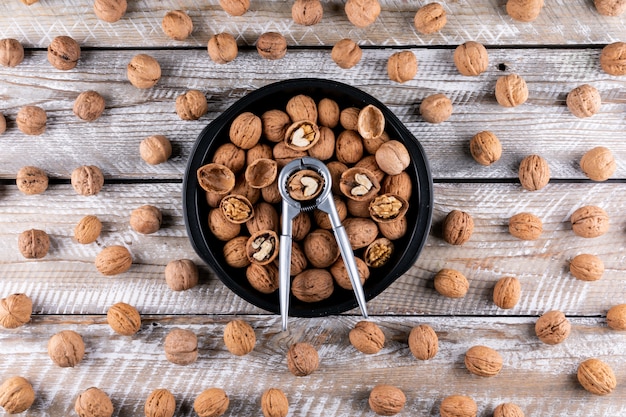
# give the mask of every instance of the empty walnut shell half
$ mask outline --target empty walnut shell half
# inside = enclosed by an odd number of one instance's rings
[[[210,163],[200,167],[197,172],[197,177],[200,187],[206,191],[221,194],[226,194],[234,188],[236,179],[234,173],[227,167],[221,164],[214,163]]]
[[[409,204],[405,199],[397,195],[391,194],[384,194],[374,198],[369,205],[369,210],[371,218],[375,221],[381,223],[385,223],[392,222],[405,215],[408,209]]]
[[[272,184],[276,179],[278,171],[278,167],[276,161],[268,158],[261,158],[256,160],[247,167],[245,171],[245,179],[252,188],[263,188]]]
[[[279,241],[277,233],[272,230],[262,230],[255,233],[247,240],[246,247],[246,253],[250,262],[260,265],[267,265],[275,260],[279,251]]]
[[[349,169],[348,169],[341,174],[339,185],[340,191],[347,197],[356,201],[370,201],[380,190],[380,185],[374,174],[368,169],[361,167],[354,167]]]
[[[254,214],[253,206],[245,196],[237,194],[232,194],[224,197],[220,202],[219,206],[224,216],[229,222],[237,224],[243,224],[252,218]]]
[[[371,105],[366,105],[359,113],[357,121],[357,129],[362,138],[367,140],[377,138],[383,134],[385,126],[385,119],[381,110],[375,106]]]
[[[386,238],[379,238],[370,243],[365,250],[364,255],[364,259],[367,265],[370,267],[378,268],[386,264],[391,258],[394,252],[394,246],[393,242]]]
[[[318,126],[314,123],[308,120],[301,120],[290,125],[285,134],[285,143],[287,147],[297,151],[305,151],[311,148],[319,141],[320,133]]]
[[[315,171],[311,170],[300,170],[287,179],[287,188],[291,197],[299,201],[307,201],[315,199],[323,190],[325,182],[323,177]]]

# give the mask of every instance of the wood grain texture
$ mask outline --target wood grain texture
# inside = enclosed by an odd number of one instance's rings
[[[602,319],[571,317],[572,333],[562,345],[551,346],[541,343],[534,334],[535,318],[373,317],[387,337],[384,348],[376,355],[364,355],[349,344],[348,333],[359,317],[332,317],[316,319],[292,319],[290,332],[280,332],[278,318],[252,315],[244,317],[255,329],[257,343],[252,353],[242,357],[233,356],[223,345],[223,327],[234,317],[225,315],[188,317],[142,315],[142,328],[135,336],[121,336],[112,332],[104,316],[34,316],[33,322],[13,331],[0,331],[0,349],[12,359],[0,361],[0,379],[20,374],[32,382],[37,395],[35,403],[25,416],[46,416],[73,415],[73,404],[79,393],[91,386],[98,386],[112,398],[116,417],[143,415],[143,405],[150,392],[157,388],[167,388],[176,396],[178,416],[196,416],[191,407],[196,396],[209,387],[222,387],[230,397],[229,416],[260,415],[260,398],[264,390],[273,387],[282,389],[289,399],[290,415],[372,416],[366,401],[371,389],[381,383],[395,385],[405,392],[407,402],[401,416],[438,416],[441,400],[448,395],[459,394],[468,395],[476,401],[480,416],[491,416],[495,407],[502,402],[517,402],[528,416],[543,415],[578,416],[622,415],[626,410],[626,393],[619,383],[626,379],[626,357],[621,346],[623,334],[608,329]],[[619,387],[612,394],[602,397],[594,396],[583,390],[576,380],[576,370],[579,363],[592,356],[609,363],[616,375]],[[69,329],[82,335],[86,345],[85,359],[74,368],[58,368],[48,357],[46,347],[48,339],[55,333]],[[163,338],[174,327],[189,329],[198,334],[199,358],[193,365],[181,366],[167,362],[163,350]],[[495,348],[504,358],[503,370],[494,378],[482,378],[469,374],[463,363],[465,353],[470,347],[479,344]],[[295,377],[287,370],[285,354],[289,346],[296,342],[310,342],[319,352],[320,368],[307,377]],[[438,333],[439,353],[429,361],[417,361],[408,350],[407,338],[412,326],[428,323]]]
[[[395,51],[390,49],[366,50],[362,62],[351,70],[342,70],[332,62],[327,51],[309,50],[292,52],[280,61],[265,61],[252,51],[243,53],[232,63],[225,65],[212,64],[203,50],[149,51],[162,65],[163,77],[153,89],[137,90],[126,80],[126,65],[138,50],[86,51],[76,70],[65,72],[50,69],[44,52],[34,52],[17,68],[0,68],[0,94],[3,112],[8,120],[8,131],[1,136],[4,156],[0,171],[0,178],[13,178],[23,165],[34,165],[46,170],[52,178],[67,178],[75,167],[85,164],[97,164],[108,178],[181,179],[194,142],[203,128],[237,100],[253,90],[276,81],[311,76],[335,80],[355,86],[379,99],[393,111],[423,145],[435,179],[476,178],[516,178],[519,162],[527,154],[538,153],[548,160],[554,178],[585,178],[578,165],[581,156],[592,147],[605,146],[612,150],[617,161],[616,178],[626,178],[626,117],[626,80],[603,73],[599,67],[599,49],[490,49],[490,69],[479,77],[463,77],[453,65],[453,50],[413,48],[420,63],[419,74],[411,81],[401,84],[390,81],[386,71],[387,58]],[[510,109],[499,106],[493,97],[497,78],[507,73],[518,73],[527,80],[531,96],[526,104]],[[565,107],[567,92],[584,83],[593,84],[601,93],[603,103],[599,114],[586,119],[575,118]],[[503,143],[503,158],[491,167],[480,166],[470,157],[468,145],[471,136],[482,130],[492,130]],[[173,143],[173,157],[165,164],[151,167],[140,159],[138,149],[140,141],[151,134],[165,134]],[[177,96],[191,88],[203,91],[209,102],[209,113],[197,121],[183,121],[176,115],[174,103]],[[448,121],[437,125],[425,123],[419,114],[419,105],[424,98],[435,93],[445,93],[454,102],[454,113]],[[107,106],[102,117],[91,124],[80,120],[72,113],[73,102],[81,91],[97,90],[106,98]],[[48,112],[48,130],[41,136],[27,136],[18,130],[14,121],[19,108],[30,104],[39,105]]]
[[[598,14],[591,0],[558,0],[547,2],[537,20],[531,23],[516,22],[507,15],[504,0],[453,1],[443,2],[449,21],[441,32],[430,35],[419,34],[414,28],[413,21],[417,9],[429,1],[380,0],[382,11],[375,23],[365,29],[359,29],[350,23],[344,11],[344,2],[323,1],[324,17],[319,24],[310,27],[294,24],[291,14],[291,1],[252,1],[250,10],[241,17],[228,16],[221,8],[217,0],[206,1],[186,0],[148,0],[130,1],[126,15],[119,21],[111,24],[97,19],[92,8],[93,1],[72,0],[68,1],[41,0],[30,8],[16,1],[6,1],[0,4],[0,38],[9,37],[17,38],[28,47],[46,48],[54,37],[60,35],[70,35],[86,47],[206,47],[208,39],[215,33],[226,32],[233,34],[241,46],[253,46],[262,32],[273,31],[284,34],[290,46],[331,46],[341,39],[347,37],[359,40],[362,45],[392,46],[403,45],[457,45],[471,39],[485,44],[514,45],[534,45],[605,44],[621,39],[626,29],[625,20],[620,17],[606,17]],[[186,41],[175,41],[168,38],[161,29],[161,22],[166,12],[175,9],[185,10],[193,20],[194,31]]]

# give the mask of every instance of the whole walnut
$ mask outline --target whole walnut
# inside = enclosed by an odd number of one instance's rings
[[[253,328],[246,322],[242,320],[232,320],[225,326],[224,330],[223,339],[226,347],[233,355],[242,356],[252,352],[256,343],[256,336]]]
[[[171,261],[166,265],[164,273],[165,275],[165,280],[169,288],[175,291],[182,291],[193,288],[198,284],[199,278],[198,268],[192,260],[186,259],[180,259],[178,260]]]
[[[255,146],[259,141],[261,137],[263,129],[261,119],[252,112],[244,112],[235,117],[229,129],[229,137],[232,143],[241,148],[247,150]]]
[[[534,240],[538,239],[543,231],[543,225],[541,219],[532,213],[522,212],[524,213],[519,213],[513,216],[509,219],[509,230],[510,234],[522,240]]]
[[[48,54],[47,52],[48,61],[56,68],[60,70],[70,70],[75,68],[80,57],[81,52],[79,44],[72,38],[67,36],[59,36],[54,38],[48,48]]]
[[[82,361],[85,353],[85,347],[83,339],[79,334],[71,330],[64,330],[54,335],[49,339],[47,349],[50,357],[54,363],[61,367],[73,367]]]
[[[340,113],[340,109],[338,104],[335,100],[328,98],[323,98],[317,103],[318,121],[321,131],[321,127],[327,127],[333,129],[338,125],[339,121]]]
[[[120,274],[127,271],[132,266],[132,257],[128,249],[123,246],[117,245],[113,245],[105,248],[95,257],[95,264],[97,269],[102,275],[109,276]]]
[[[451,395],[443,399],[440,406],[440,417],[476,417],[478,413],[478,408],[476,402],[471,397],[459,395]]]
[[[129,304],[122,302],[118,302],[110,307],[107,311],[107,321],[110,327],[117,333],[122,335],[131,336],[138,332],[141,327],[141,317],[136,308]]]
[[[359,28],[364,28],[374,23],[381,11],[381,7],[378,0],[347,0],[345,7],[345,12],[348,19],[352,24]]]
[[[472,347],[466,352],[464,361],[466,367],[470,373],[484,377],[491,377],[496,375],[501,371],[503,364],[503,360],[500,354],[495,350],[486,346],[477,345]]]
[[[564,341],[569,335],[571,331],[571,324],[563,313],[557,310],[553,310],[545,313],[538,319],[535,325],[535,332],[538,338],[544,343],[552,345],[558,344]]]
[[[262,58],[273,60],[281,59],[286,55],[287,49],[287,42],[284,36],[276,32],[266,32],[259,36],[256,43],[256,47],[257,51]]]
[[[494,304],[503,309],[512,309],[518,302],[521,295],[521,285],[519,280],[514,277],[504,277],[499,279],[494,288],[493,297]]]
[[[385,339],[385,335],[378,325],[369,321],[359,321],[349,333],[349,339],[351,344],[359,351],[366,354],[374,354],[379,352],[384,347]]]
[[[278,289],[279,277],[278,269],[274,264],[260,265],[251,263],[246,270],[246,277],[251,286],[258,291],[264,294],[270,294],[274,292]]]
[[[172,147],[171,143],[167,137],[163,135],[152,135],[142,140],[139,147],[140,156],[147,164],[154,165],[166,162],[170,157],[172,153]]]
[[[85,196],[90,196],[98,194],[104,185],[104,177],[101,170],[97,166],[89,165],[84,165],[73,170],[71,174],[71,185],[78,194]]]
[[[351,68],[358,64],[362,57],[362,50],[358,44],[350,39],[346,38],[337,42],[333,47],[331,51],[331,58],[340,68],[347,69]]]
[[[468,41],[460,45],[455,49],[453,57],[455,65],[461,75],[470,76],[478,76],[487,70],[489,62],[488,53],[485,47],[480,43],[472,41]]]
[[[596,358],[584,360],[577,369],[577,379],[584,389],[593,394],[598,395],[607,395],[614,391],[617,385],[616,377],[610,365]]]
[[[484,166],[488,166],[499,160],[502,154],[502,146],[500,141],[495,134],[489,131],[482,131],[473,136],[470,142],[470,152],[475,161]]]
[[[436,124],[441,123],[449,119],[453,111],[452,101],[444,94],[437,94],[431,95],[425,98],[420,105],[419,111],[425,121],[431,123]]]
[[[174,395],[167,389],[160,388],[152,391],[146,400],[144,407],[144,411],[145,417],[173,417],[176,409],[176,401]]]
[[[599,112],[601,105],[601,97],[599,91],[594,87],[588,84],[584,84],[575,88],[567,95],[566,104],[571,113],[575,116],[581,118],[589,117]]]
[[[296,298],[304,302],[316,302],[324,300],[331,296],[334,290],[334,282],[331,274],[325,269],[308,269],[296,275],[292,282],[291,291]],[[292,276],[295,271],[291,271]]]
[[[222,241],[229,241],[239,236],[241,229],[241,225],[236,223],[230,222],[226,217],[221,209],[216,208],[209,211],[208,224],[210,230],[216,238]]]
[[[285,417],[288,415],[289,409],[288,399],[282,390],[275,388],[269,388],[262,394],[261,401],[261,407],[264,417]]]
[[[19,130],[28,135],[40,135],[44,133],[46,129],[47,115],[44,109],[37,106],[32,106],[28,105],[21,108],[16,117],[16,123]]]
[[[21,0],[22,3],[27,5],[29,6],[38,2],[40,0]]]
[[[190,90],[180,95],[176,99],[176,112],[182,120],[197,120],[208,112],[208,102],[203,92],[196,90]]]
[[[626,0],[594,0],[595,7],[599,14],[606,16],[619,16],[623,14],[626,10]]]
[[[19,414],[29,409],[34,402],[35,398],[35,393],[33,388],[29,381],[22,377],[18,376],[7,378],[0,386],[0,406],[4,409],[7,414]]]
[[[542,189],[549,183],[550,177],[550,169],[547,161],[539,155],[529,155],[521,161],[518,174],[520,182],[523,188],[529,191],[536,191]]]
[[[74,103],[73,108],[73,113],[82,120],[89,121],[94,121],[101,116],[105,108],[105,100],[97,91],[86,91],[79,94]]]
[[[130,217],[130,227],[141,234],[151,234],[156,232],[160,229],[162,222],[162,213],[157,207],[150,205],[144,205],[132,210]]]
[[[16,178],[16,183],[18,190],[27,195],[41,194],[48,188],[48,177],[44,170],[31,166],[24,166],[18,172]]]
[[[626,304],[621,304],[611,307],[608,311],[606,317],[608,327],[614,330],[626,330]]]
[[[612,153],[608,148],[600,146],[601,147],[596,147],[586,152],[580,160],[580,167],[587,177],[594,181],[605,181],[613,175],[616,169],[616,164],[615,159]]]
[[[195,400],[193,406],[195,411],[199,417],[218,417],[222,415],[227,411],[229,404],[229,399],[225,391],[220,388],[209,388],[198,395]]]
[[[329,270],[334,279],[336,284],[345,289],[349,290],[353,289],[352,285],[345,263],[343,262],[343,258],[339,258],[334,264],[330,266]],[[359,278],[362,285],[370,277],[370,270],[366,263],[359,257],[355,257],[358,273],[359,271]]]
[[[406,397],[402,390],[394,386],[383,384],[379,384],[374,387],[370,393],[368,400],[368,403],[372,411],[379,415],[386,416],[392,416],[398,414],[404,408],[406,401]]]
[[[95,0],[94,5],[94,12],[98,18],[107,22],[112,23],[116,22],[122,18],[125,14],[127,9],[127,0]]]
[[[507,0],[506,9],[508,15],[515,20],[523,22],[530,22],[535,20],[539,15],[544,4],[544,0]]]
[[[45,257],[48,252],[50,245],[50,240],[48,235],[45,231],[36,229],[30,229],[21,233],[18,238],[18,249],[23,256],[28,259],[39,259]]]
[[[219,0],[220,5],[229,15],[234,16],[240,16],[244,14],[248,10],[250,6],[250,0]]]
[[[347,164],[354,164],[362,159],[364,151],[362,138],[356,131],[350,130],[344,130],[336,137],[335,144],[335,155],[338,161]]]
[[[193,23],[191,18],[182,10],[173,10],[166,13],[162,20],[162,29],[165,34],[172,39],[181,41],[187,39],[193,30]]]
[[[307,120],[316,123],[318,117],[317,104],[310,96],[303,94],[298,94],[289,99],[286,105],[285,111],[290,117],[292,121],[297,122],[303,120]]]
[[[87,215],[81,219],[75,227],[74,232],[74,236],[77,241],[82,244],[86,244],[95,242],[100,235],[102,228],[102,223],[97,216],[93,215]]]
[[[81,417],[110,417],[113,415],[114,409],[112,402],[108,395],[100,389],[95,387],[91,387],[79,394],[75,402],[74,411]]]
[[[408,341],[409,348],[414,357],[421,360],[428,360],[434,358],[438,351],[438,337],[434,330],[429,325],[422,324],[413,328],[409,334]]]
[[[529,94],[527,84],[523,78],[516,74],[507,74],[509,75],[502,76],[496,81],[495,94],[496,100],[501,106],[508,107],[515,107],[526,102]]]
[[[410,164],[410,155],[404,144],[396,140],[390,140],[390,141],[383,143],[378,149],[375,154],[376,163],[377,163],[380,169],[389,175],[397,175],[402,173]]]
[[[159,62],[151,56],[146,54],[138,54],[132,58],[127,67],[127,77],[133,86],[142,89],[152,88],[158,82],[161,77],[161,68]]]
[[[20,293],[9,295],[9,296],[0,300],[0,326],[9,329],[17,328],[29,322],[31,318],[32,310],[32,300],[27,295]]]
[[[614,42],[607,45],[602,49],[600,56],[600,64],[603,71],[610,75],[619,76],[626,75],[626,42]],[[1,61],[1,51],[0,53],[0,63]]]
[[[219,33],[212,36],[207,43],[207,49],[209,57],[215,62],[219,64],[225,64],[234,60],[238,54],[238,46],[235,37],[228,33]]]
[[[0,65],[7,67],[14,67],[18,65],[23,61],[24,57],[24,51],[23,47],[19,41],[15,39],[10,38],[0,39]]]
[[[300,25],[311,26],[320,22],[323,16],[323,7],[320,0],[295,0],[292,6],[291,13],[292,11],[292,18],[295,23]]]
[[[435,276],[434,281],[434,286],[437,292],[444,296],[452,298],[461,298],[465,296],[469,288],[469,282],[465,276],[461,272],[452,269],[444,268],[439,271]]]
[[[470,239],[474,229],[474,221],[470,214],[459,210],[451,210],[446,217],[443,223],[443,239],[448,243],[454,245],[462,245]]]
[[[579,254],[570,261],[570,273],[576,278],[583,281],[595,281],[601,279],[605,269],[603,261],[597,256],[589,254]]]
[[[416,76],[418,69],[418,62],[416,57],[412,51],[402,51],[394,53],[388,58],[387,67],[388,76],[393,81],[400,83],[406,82],[412,79]]]
[[[364,248],[371,244],[377,237],[379,230],[375,222],[368,218],[347,218],[343,223],[345,229],[351,244],[353,250]]]
[[[299,342],[291,345],[288,350],[287,355],[287,365],[290,372],[296,376],[305,376],[309,375],[319,368],[319,356],[315,347],[308,343],[304,342]]]
[[[185,329],[174,328],[166,335],[164,343],[165,356],[168,361],[180,365],[188,365],[195,362],[198,356],[198,344],[197,337],[193,331]]]
[[[431,34],[440,31],[447,24],[447,18],[445,10],[441,4],[437,3],[429,3],[419,8],[414,17],[414,26],[419,33],[426,34]]]
[[[326,268],[333,264],[340,256],[340,251],[336,240],[332,232],[324,229],[318,229],[309,233],[305,238],[303,244],[303,248],[306,256],[312,266],[316,268]]]
[[[591,205],[587,206],[584,206],[573,212],[570,218],[573,232],[577,235],[586,238],[592,238],[600,236],[606,233],[609,228],[609,217],[605,210],[600,207]]]
[[[501,403],[494,409],[494,413],[493,417],[524,417],[524,413],[520,407],[513,403]]]

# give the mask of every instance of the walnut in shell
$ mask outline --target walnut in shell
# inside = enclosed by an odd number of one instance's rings
[[[434,280],[434,286],[437,292],[444,296],[452,298],[461,298],[465,296],[469,288],[469,282],[465,276],[459,271],[447,268],[445,268],[436,273]]]
[[[379,352],[384,347],[385,339],[385,335],[378,325],[369,321],[359,321],[349,333],[349,339],[351,344],[359,351],[366,354],[374,354]]]
[[[316,158],[322,161],[326,161],[331,159],[334,155],[336,144],[336,138],[334,133],[332,129],[322,125],[319,129],[319,139],[312,147],[307,150],[307,152],[311,157]]]
[[[229,241],[239,235],[241,231],[241,224],[230,222],[225,216],[222,209],[216,209],[209,210],[208,223],[209,229],[218,240],[225,241]]]
[[[513,403],[501,403],[494,409],[494,413],[493,417],[525,417],[523,412],[520,407]]]
[[[474,229],[474,222],[472,217],[469,213],[459,210],[452,210],[446,217],[443,223],[443,228],[442,232],[443,238],[447,243],[454,245],[462,245],[470,239]]]
[[[526,102],[529,94],[527,84],[523,78],[516,74],[507,74],[509,75],[502,76],[496,81],[495,94],[496,100],[501,106],[508,107],[515,107]]]
[[[275,142],[275,143],[283,141],[288,127],[292,124],[289,115],[281,110],[273,109],[265,112],[261,115],[262,125],[262,132],[265,138],[266,138],[271,142]]]
[[[123,273],[129,270],[132,264],[132,257],[129,251],[124,246],[118,245],[114,245],[105,248],[95,257],[95,264],[98,271],[105,276],[110,276]]]
[[[163,135],[152,135],[142,140],[139,147],[140,155],[143,160],[150,165],[154,165],[166,162],[170,157],[172,153],[172,149],[171,142]]]
[[[141,318],[137,309],[129,304],[122,302],[118,302],[110,307],[107,312],[107,321],[110,327],[117,333],[123,335],[130,336],[138,332],[141,326]]]
[[[452,395],[444,398],[442,401],[439,409],[441,417],[476,417],[478,414],[478,408],[476,402],[471,397],[460,395]]]
[[[257,51],[262,58],[270,60],[275,60],[283,58],[286,54],[287,50],[287,42],[284,36],[276,32],[265,32],[257,39],[256,46]]]
[[[419,8],[415,14],[413,23],[417,31],[423,34],[431,34],[440,31],[447,24],[447,18],[445,10],[441,4],[437,3],[429,3]]]
[[[160,388],[152,391],[146,400],[144,407],[144,413],[146,417],[173,417],[176,409],[176,401],[174,395],[167,389]]]
[[[600,56],[600,65],[603,71],[610,75],[619,76],[626,75],[626,42],[614,42],[607,45],[602,49]],[[0,64],[1,62],[1,51],[0,53]]]
[[[56,68],[60,70],[70,70],[75,68],[80,57],[81,52],[79,44],[72,38],[68,36],[59,36],[54,38],[48,48],[47,59]]]
[[[608,327],[614,330],[626,330],[626,304],[621,304],[612,307],[608,310],[606,318]]]
[[[74,190],[79,194],[85,196],[92,196],[98,194],[104,185],[104,177],[102,171],[97,166],[89,165],[84,165],[73,170],[71,174],[71,184]]]
[[[199,417],[218,417],[222,415],[227,411],[229,404],[229,397],[223,389],[219,388],[209,388],[198,395],[194,402],[194,409]]]
[[[584,84],[575,88],[567,95],[566,104],[571,113],[575,116],[581,118],[589,117],[599,112],[601,105],[601,97],[599,91],[594,87],[588,84]]]
[[[141,89],[145,89],[153,87],[158,82],[161,77],[161,67],[157,60],[151,56],[146,54],[138,54],[132,58],[127,67],[127,77],[132,85]]]
[[[347,218],[343,223],[345,229],[351,244],[353,250],[364,248],[374,242],[379,232],[377,225],[373,220],[366,218]]]
[[[24,166],[18,172],[16,178],[16,183],[18,190],[27,195],[41,194],[48,188],[48,176],[42,169],[31,166]]]
[[[230,16],[241,16],[247,12],[250,6],[250,0],[219,0],[219,3],[223,10],[227,12]]]
[[[539,15],[544,4],[544,0],[508,0],[506,6],[506,11],[509,16],[515,20],[523,22],[530,22],[535,20]]]
[[[185,329],[174,328],[166,335],[164,343],[164,347],[166,359],[170,362],[179,365],[188,365],[195,362],[198,356],[198,344],[197,337],[193,331]]]
[[[543,227],[541,219],[533,214],[524,212],[525,213],[519,213],[513,216],[509,220],[509,230],[510,234],[522,240],[535,240],[539,238],[543,230]]]
[[[340,68],[347,69],[351,68],[358,64],[362,57],[362,50],[356,42],[348,38],[344,38],[336,43],[331,50],[331,58]]]
[[[485,47],[480,43],[472,41],[468,41],[460,45],[455,49],[453,57],[456,68],[462,75],[469,76],[478,76],[487,70],[489,62],[488,53]]]
[[[303,249],[307,258],[312,266],[316,268],[326,268],[333,264],[340,256],[340,250],[334,235],[330,231],[323,229],[318,229],[309,233],[305,238],[303,244]]]
[[[48,252],[50,245],[50,240],[48,235],[45,231],[37,229],[31,229],[23,232],[18,236],[18,249],[23,256],[28,259],[39,259],[45,257]]]
[[[143,205],[133,210],[130,215],[130,225],[132,229],[142,234],[151,234],[156,232],[160,229],[162,222],[162,213],[157,207],[150,205]]]
[[[434,358],[438,351],[438,337],[434,330],[429,325],[424,324],[413,327],[409,334],[408,341],[409,348],[414,357],[420,360],[428,360]]]
[[[224,327],[223,339],[226,347],[233,355],[242,356],[248,354],[253,350],[256,343],[256,338],[254,330],[248,323],[242,320],[232,320]]]
[[[576,235],[586,238],[592,238],[600,236],[606,233],[609,228],[609,217],[605,210],[597,206],[588,205],[580,208],[573,212],[570,218],[572,229]]]
[[[278,290],[279,278],[278,268],[274,264],[260,265],[252,262],[246,269],[246,277],[251,286],[258,291],[264,294],[270,294]]]
[[[6,119],[4,115],[5,114],[0,113],[0,135],[4,133],[6,130]]]
[[[292,294],[299,300],[307,303],[311,303],[321,301],[331,296],[334,290],[334,285],[332,275],[325,269],[308,269],[296,275],[292,282],[291,289]]]
[[[548,163],[545,159],[538,155],[529,155],[522,160],[520,164],[518,174],[520,182],[523,188],[529,191],[536,191],[542,189],[549,183],[550,177],[550,168]]]
[[[383,384],[379,384],[374,387],[370,393],[368,401],[371,410],[375,412],[376,414],[386,416],[392,416],[401,412],[405,405],[406,401],[406,397],[402,390],[394,386]]]
[[[26,294],[20,293],[12,294],[7,297],[0,300],[0,326],[9,329],[15,329],[29,322],[31,318],[32,310],[32,300]]]
[[[357,163],[363,157],[364,149],[362,138],[356,130],[344,130],[337,136],[335,144],[335,155],[338,161],[348,165]]]
[[[253,206],[248,199],[241,195],[237,194],[229,194],[221,199],[219,207],[227,221],[237,224],[242,224],[250,220],[254,213]]]
[[[606,147],[599,146],[587,151],[580,160],[580,167],[587,177],[594,181],[605,181],[611,177],[615,173],[616,167],[616,163],[612,152]]]
[[[444,94],[434,94],[425,98],[420,105],[419,111],[423,118],[426,122],[436,124],[441,123],[449,119],[453,111],[452,101]]]
[[[361,109],[356,107],[348,107],[341,110],[340,115],[340,123],[342,127],[346,130],[354,130],[354,131],[358,130],[358,117],[360,113]]]
[[[18,65],[23,61],[24,57],[24,51],[23,47],[19,41],[15,39],[10,38],[0,39],[0,65],[7,67],[14,67]]]
[[[248,236],[238,236],[226,242],[223,248],[224,259],[227,264],[235,268],[242,268],[246,267],[250,264],[250,260],[248,256],[247,245],[249,238]]]
[[[323,16],[323,7],[320,0],[295,0],[292,6],[291,12],[293,21],[298,25],[311,26],[320,22]]]
[[[411,178],[407,172],[404,171],[400,173],[395,175],[387,175],[383,180],[381,184],[381,192],[387,194],[394,194],[399,196],[410,202],[413,186]]]
[[[225,64],[234,60],[238,54],[238,46],[235,38],[231,34],[222,32],[214,35],[210,38],[207,44],[207,51],[210,58],[216,63],[221,64]]]
[[[398,175],[410,165],[410,155],[406,147],[400,142],[396,140],[390,140],[390,141],[383,143],[378,149],[375,154],[376,161],[381,170],[382,170],[389,175]]]
[[[359,28],[364,28],[374,23],[381,11],[381,7],[378,0],[347,0],[345,7],[345,12],[348,19],[353,25]]]
[[[579,254],[570,261],[570,273],[576,278],[583,281],[596,281],[602,278],[605,269],[603,261],[597,256],[589,254]]]
[[[593,394],[598,395],[606,395],[612,393],[615,389],[617,385],[617,379],[610,365],[596,358],[592,358],[584,361],[580,364],[577,370],[577,379],[584,389]]]
[[[538,338],[544,343],[554,345],[561,343],[568,337],[571,331],[571,324],[564,314],[560,311],[556,310],[552,310],[545,313],[538,319],[535,325],[535,332]]]
[[[19,130],[28,135],[40,135],[44,133],[46,129],[47,118],[47,114],[45,110],[37,106],[28,105],[20,108],[16,117],[16,123]]]
[[[198,90],[190,90],[178,96],[175,103],[176,112],[182,120],[197,120],[208,112],[208,103],[204,94]]]
[[[112,23],[116,22],[122,18],[125,14],[127,9],[127,0],[94,0],[94,12],[98,18],[107,22]]]
[[[261,137],[262,131],[263,131],[261,118],[250,112],[243,112],[234,119],[229,129],[229,137],[232,143],[241,148],[246,150],[250,149],[256,145]]]
[[[7,379],[0,386],[0,406],[4,409],[7,414],[18,414],[23,412],[30,408],[34,402],[35,398],[35,393],[33,388],[29,381],[23,377],[19,376],[15,376]]]
[[[110,417],[113,415],[114,409],[112,402],[108,395],[103,391],[96,387],[91,387],[79,394],[75,401],[74,408],[75,412],[81,417]]]
[[[328,98],[323,98],[318,102],[317,106],[318,118],[318,125],[330,128],[334,128],[338,125],[339,121],[340,113],[340,109],[338,104],[335,100]]]
[[[339,258],[329,269],[334,279],[336,284],[345,289],[349,290],[353,290],[352,284],[349,277],[343,258]],[[363,285],[370,275],[370,270],[366,263],[359,257],[355,257],[355,260],[359,274],[359,279],[362,285]]]
[[[262,394],[261,401],[261,407],[264,417],[285,417],[288,415],[289,409],[288,399],[282,390],[275,388],[269,388]]]
[[[318,126],[314,123],[308,120],[301,120],[290,125],[285,134],[285,144],[290,148],[296,151],[305,151],[311,148],[319,141],[320,133]]]
[[[190,289],[194,287],[198,284],[199,278],[198,268],[192,260],[186,259],[172,260],[166,265],[164,273],[166,282],[169,288],[175,291],[182,291]]]
[[[173,10],[166,13],[162,20],[162,29],[165,34],[172,39],[181,41],[187,39],[193,30],[193,23],[191,18],[183,10]]]
[[[401,51],[393,54],[388,58],[387,69],[388,75],[391,80],[400,83],[406,82],[412,79],[416,76],[418,69],[418,62],[413,52],[409,51]]]
[[[74,331],[70,330],[64,330],[54,335],[49,339],[47,347],[49,356],[54,363],[61,367],[73,367],[82,361],[85,353],[85,346],[82,337]]]
[[[518,302],[521,295],[521,285],[519,280],[514,277],[504,277],[499,279],[494,288],[493,297],[494,304],[503,309],[512,309]]]
[[[372,219],[378,223],[389,223],[403,217],[406,213],[409,207],[408,202],[398,195],[390,194],[382,194],[371,200],[369,204],[369,212]]]
[[[623,14],[626,10],[626,1],[622,0],[594,0],[595,7],[599,14],[606,16],[619,16]]]
[[[82,120],[89,121],[94,121],[100,117],[105,108],[105,100],[97,91],[86,91],[79,94],[74,103],[73,108],[73,113]]]
[[[477,345],[472,347],[466,352],[464,361],[466,367],[470,373],[484,377],[491,377],[496,375],[501,371],[503,364],[502,356],[495,350],[486,346]]]
[[[245,224],[250,234],[253,234],[262,230],[269,230],[278,231],[279,221],[278,213],[275,207],[266,202],[260,202],[254,206],[254,212],[253,217]]]
[[[317,351],[313,345],[305,342],[299,342],[291,345],[288,350],[286,357],[287,357],[287,365],[290,372],[296,376],[306,376],[311,374],[317,370],[319,366],[319,356]]]
[[[488,166],[499,160],[502,154],[502,146],[500,141],[496,135],[489,131],[482,131],[473,136],[470,142],[470,152],[475,161],[484,166]]]

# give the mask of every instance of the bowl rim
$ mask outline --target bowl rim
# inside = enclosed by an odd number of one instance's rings
[[[422,145],[408,129],[387,106],[374,97],[355,87],[341,82],[319,78],[295,78],[271,83],[249,93],[239,99],[206,126],[199,134],[192,148],[184,174],[182,196],[184,221],[189,239],[195,251],[212,270],[222,283],[244,300],[264,310],[279,314],[278,291],[275,292],[275,303],[248,290],[231,277],[209,248],[209,243],[200,226],[201,222],[198,209],[199,195],[202,191],[202,201],[206,201],[203,190],[199,187],[196,175],[197,169],[206,163],[209,150],[213,141],[225,128],[229,127],[232,120],[252,104],[286,90],[301,90],[303,94],[310,90],[335,90],[365,105],[373,104],[383,111],[387,124],[391,125],[410,152],[417,184],[417,196],[419,200],[416,227],[409,230],[408,245],[403,249],[399,260],[382,279],[377,279],[375,284],[367,286],[367,280],[364,290],[367,302],[377,296],[402,275],[415,263],[424,246],[430,231],[433,207],[433,183],[429,163]],[[348,297],[348,299],[329,306],[317,303],[310,303],[310,309],[294,309],[292,300],[289,315],[299,317],[316,317],[339,314],[358,307],[355,297]],[[213,242],[218,240],[213,236]]]

